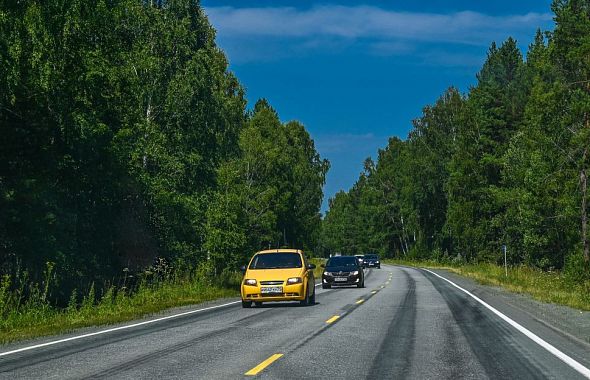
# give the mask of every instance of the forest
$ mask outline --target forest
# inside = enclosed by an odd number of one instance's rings
[[[143,1],[133,0],[59,0],[51,1],[0,1],[0,274],[3,291],[16,290],[17,300],[41,288],[43,301],[62,304],[76,298],[76,289],[83,295],[117,283],[161,262],[178,270],[206,265],[212,275],[235,270],[257,249],[287,245],[313,251],[320,231],[322,191],[329,162],[319,156],[313,141],[303,125],[296,121],[284,122],[264,98],[247,110],[244,88],[228,68],[228,60],[215,41],[215,33],[198,0]]]
[[[330,201],[330,207],[323,221],[320,247],[326,254],[336,252],[349,254],[378,253],[384,256],[409,260],[417,259],[459,263],[502,263],[504,245],[509,266],[524,265],[545,270],[565,269],[573,278],[589,280],[588,179],[590,163],[590,2],[578,0],[556,0],[552,6],[555,23],[554,31],[537,31],[524,56],[513,38],[509,38],[499,45],[491,44],[485,62],[477,74],[477,83],[464,95],[451,86],[436,102],[423,108],[422,115],[415,120],[406,140],[391,136],[386,147],[379,150],[375,160],[368,158],[358,179],[350,190],[337,193]]]
[[[505,245],[509,265],[524,265],[545,270],[563,269],[577,279],[590,279],[590,240],[588,228],[588,175],[590,159],[590,2],[579,0],[554,0],[555,30],[537,32],[524,55],[513,38],[491,46],[474,86],[465,94],[451,86],[434,104],[426,106],[405,140],[393,136],[374,159],[367,158],[356,184],[332,197],[323,219],[320,210],[329,162],[321,158],[306,127],[298,121],[282,122],[277,111],[264,98],[248,109],[244,88],[229,68],[227,57],[215,42],[215,32],[198,0],[143,1],[131,0],[0,1],[0,292],[14,291],[16,302],[41,288],[43,301],[62,306],[76,299],[75,295],[107,289],[137,274],[157,271],[162,262],[178,271],[196,269],[218,276],[235,271],[253,252],[263,248],[289,246],[304,249],[311,255],[380,253],[383,257],[461,263],[501,263]]]

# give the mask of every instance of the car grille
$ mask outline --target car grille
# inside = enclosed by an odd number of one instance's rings
[[[263,294],[260,295],[260,298],[264,298],[283,297],[299,297],[299,293],[293,292],[295,293],[289,293]]]
[[[272,280],[270,281],[261,281],[260,284],[263,285],[281,285],[285,282],[281,280]]]
[[[333,277],[334,276],[336,276],[341,277],[339,276],[345,277],[350,275],[350,272],[332,272]]]

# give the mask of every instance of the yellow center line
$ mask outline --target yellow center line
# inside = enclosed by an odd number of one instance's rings
[[[256,375],[278,359],[284,355],[280,353],[278,353],[269,357],[269,358],[262,362],[258,365],[247,372],[246,371],[245,375],[252,376]]]
[[[370,293],[375,294],[378,292],[375,290]]]
[[[385,283],[386,285],[390,284],[390,281],[388,281]]]
[[[360,299],[356,301],[356,304],[360,304],[365,301],[364,300],[364,299]]]
[[[340,318],[340,316],[336,315],[332,317],[325,322],[329,324],[334,322]]]
[[[386,286],[382,285],[381,288],[382,289]]]

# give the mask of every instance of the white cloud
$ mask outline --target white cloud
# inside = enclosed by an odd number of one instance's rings
[[[514,35],[526,30],[528,35],[530,29],[548,23],[552,18],[551,14],[531,13],[520,15],[492,16],[470,11],[465,11],[447,14],[397,12],[370,6],[347,6],[328,5],[313,7],[309,9],[298,9],[291,7],[243,8],[225,7],[208,7],[206,11],[212,23],[225,38],[271,37],[313,39],[329,37],[354,40],[363,39],[373,39],[390,43],[382,45],[386,48],[391,48],[391,41],[413,41],[454,43],[476,45],[487,45],[493,40],[503,40],[510,34]]]

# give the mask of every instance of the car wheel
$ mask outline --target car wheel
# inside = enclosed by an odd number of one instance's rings
[[[245,308],[250,308],[252,305],[252,301],[246,301],[242,300],[242,307]]]
[[[300,301],[300,305],[302,306],[306,306],[309,305],[309,301],[310,297],[307,295],[307,291],[306,290],[306,295],[304,299]]]
[[[264,304],[262,302],[258,301],[256,301],[255,304],[256,307],[260,307]]]

